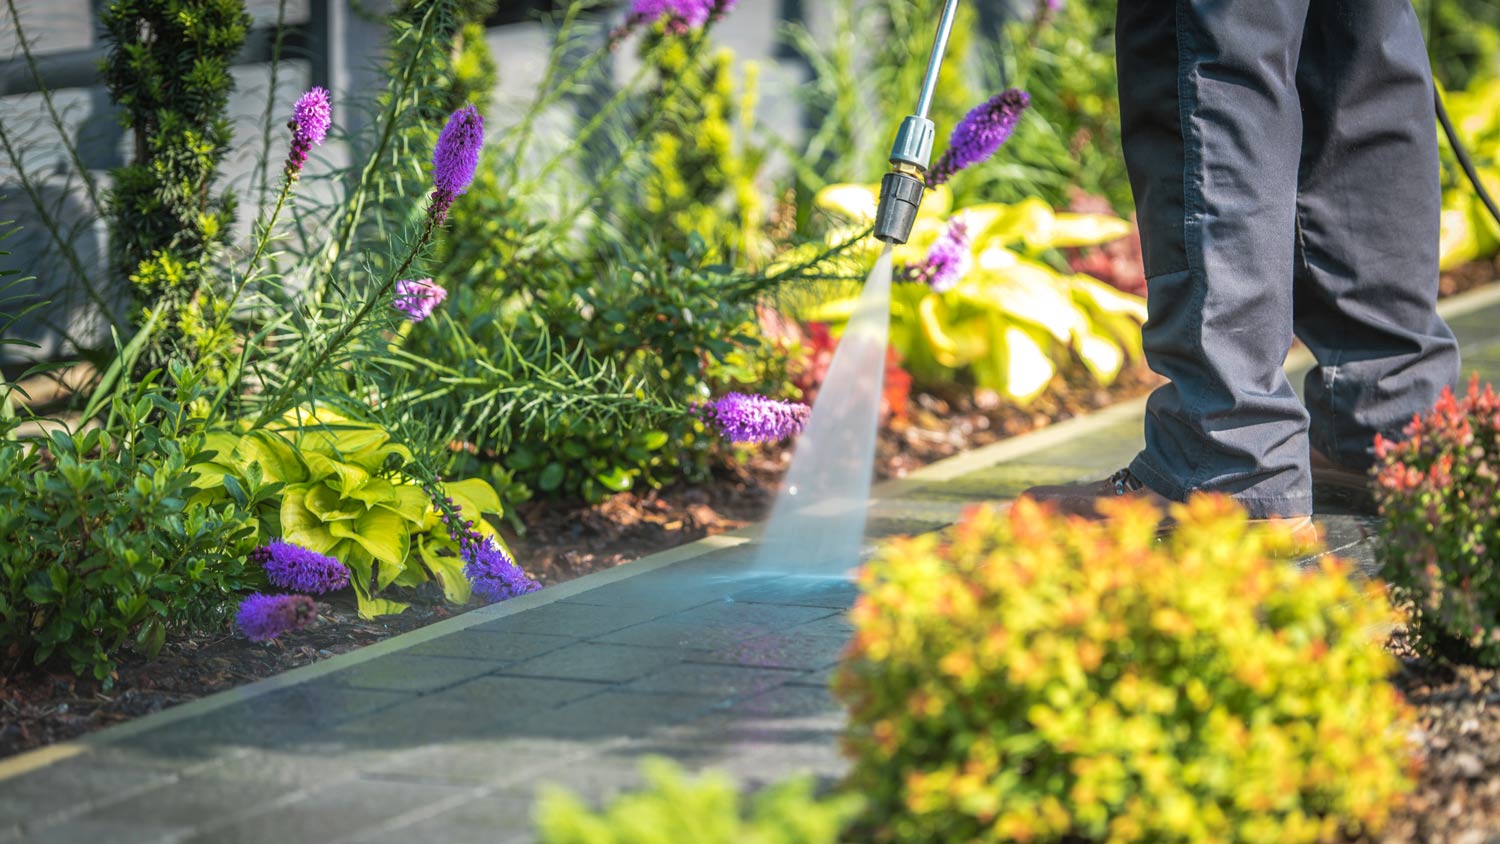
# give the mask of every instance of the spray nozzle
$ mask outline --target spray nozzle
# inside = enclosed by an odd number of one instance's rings
[[[932,121],[917,115],[905,117],[897,133],[890,157],[892,168],[882,181],[874,231],[875,238],[888,243],[903,244],[909,239],[925,190],[925,173],[929,164],[935,131]]]
[[[919,98],[916,113],[905,118],[897,132],[890,157],[892,168],[883,179],[873,235],[886,243],[903,244],[909,239],[926,186],[925,176],[930,160],[935,132],[933,123],[926,117],[934,95],[941,63],[953,24],[958,0],[946,0],[938,27]]]

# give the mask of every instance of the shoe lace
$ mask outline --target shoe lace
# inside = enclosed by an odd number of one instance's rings
[[[1144,483],[1134,476],[1129,468],[1122,468],[1110,476],[1107,481],[1111,485],[1116,496],[1121,496],[1130,491],[1134,491],[1144,488]]]

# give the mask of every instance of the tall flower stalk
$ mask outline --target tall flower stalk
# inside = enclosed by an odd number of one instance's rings
[[[287,124],[292,133],[292,140],[284,167],[282,184],[269,218],[261,222],[254,250],[216,322],[215,329],[222,327],[245,288],[253,278],[268,245],[280,215],[312,148],[322,144],[331,125],[331,104],[328,91],[316,85],[302,95],[294,106],[292,120]]]
[[[464,106],[451,115],[435,146],[433,182],[434,186],[421,232],[401,262],[359,306],[354,313],[333,331],[325,343],[307,347],[294,358],[281,387],[256,418],[255,426],[266,424],[290,406],[292,391],[313,373],[320,371],[369,316],[378,304],[388,299],[398,281],[407,278],[407,272],[418,257],[424,252],[434,233],[444,220],[454,200],[466,190],[474,177],[480,150],[483,144],[483,122],[474,106]]]
[[[1029,95],[1014,87],[999,94],[970,111],[954,128],[947,149],[927,173],[927,184],[929,188],[946,183],[956,173],[991,157],[1009,138],[1024,111],[1029,106]]]

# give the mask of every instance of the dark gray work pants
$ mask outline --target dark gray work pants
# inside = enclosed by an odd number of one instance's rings
[[[1256,517],[1303,515],[1312,511],[1308,445],[1349,468],[1369,466],[1376,432],[1392,436],[1458,378],[1459,357],[1452,334],[1434,311],[1438,280],[1439,167],[1430,73],[1420,29],[1409,0],[1119,0],[1117,47],[1124,148],[1141,227],[1150,304],[1144,336],[1148,364],[1171,381],[1148,399],[1145,449],[1129,467],[1149,488],[1178,501],[1195,489],[1230,493]],[[1305,407],[1280,368],[1296,333],[1319,361],[1305,383]]]

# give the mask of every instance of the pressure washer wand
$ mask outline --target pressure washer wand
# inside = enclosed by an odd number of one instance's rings
[[[915,113],[905,118],[899,127],[889,159],[893,169],[883,178],[874,231],[877,238],[888,243],[902,244],[908,240],[925,191],[926,172],[929,167],[935,132],[934,124],[927,118],[938,81],[939,72],[956,14],[958,0],[947,0],[939,23]]]

